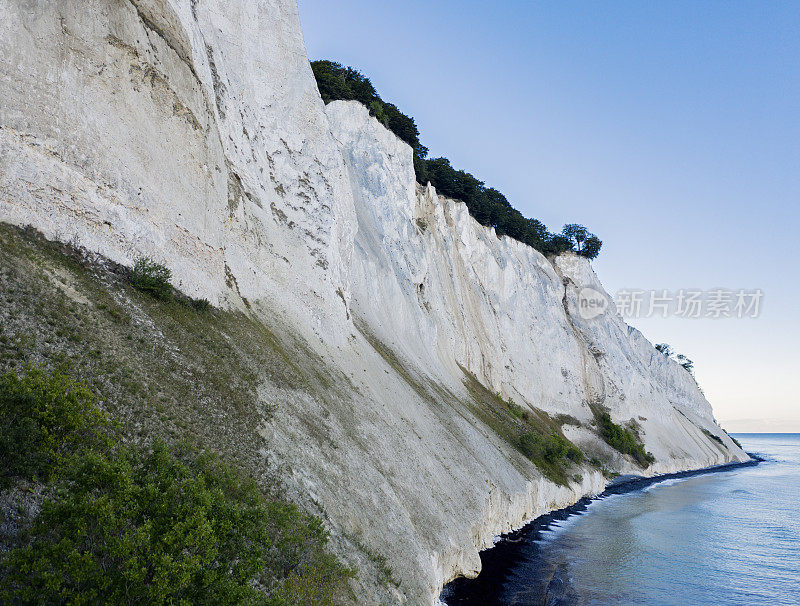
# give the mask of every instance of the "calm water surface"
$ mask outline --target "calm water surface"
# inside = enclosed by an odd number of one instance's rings
[[[494,565],[489,582],[484,582],[481,595],[464,585],[458,595],[448,600],[450,604],[645,605],[800,605],[800,434],[737,434],[745,449],[767,459],[759,465],[680,479],[667,480],[629,493],[608,496],[590,503],[585,512],[557,522],[527,536],[503,565]]]

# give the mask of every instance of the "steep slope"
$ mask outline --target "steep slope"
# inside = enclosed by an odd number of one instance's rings
[[[270,413],[248,408],[248,437],[256,428],[295,499],[326,519],[340,554],[361,571],[355,586],[361,603],[431,603],[446,580],[479,570],[478,550],[490,545],[495,535],[604,487],[602,470],[653,474],[747,458],[715,424],[710,407],[687,372],[663,356],[612,311],[592,320],[582,320],[576,308],[582,287],[603,290],[587,261],[570,255],[550,261],[532,249],[476,224],[463,205],[415,184],[411,150],[354,102],[321,103],[305,54],[294,0],[244,1],[91,0],[0,2],[0,221],[35,227],[51,239],[69,242],[126,265],[143,254],[169,265],[181,290],[235,311],[279,335],[280,350],[250,369],[259,400],[270,404]],[[602,465],[570,464],[563,477],[548,476],[520,450],[520,436],[538,424],[563,434]],[[645,470],[600,439],[594,415],[604,406],[618,425],[632,423],[656,462]],[[144,399],[134,413],[145,419],[158,414],[157,402]],[[176,338],[173,346],[182,351],[189,346]]]

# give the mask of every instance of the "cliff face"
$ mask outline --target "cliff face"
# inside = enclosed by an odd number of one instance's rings
[[[225,2],[210,0],[0,0],[0,221],[36,227],[52,239],[72,242],[127,265],[143,254],[169,265],[181,290],[224,307],[242,308],[283,335],[292,364],[314,357],[313,381],[295,385],[275,384],[265,368],[259,389],[278,409],[263,431],[295,497],[325,517],[341,552],[362,569],[357,585],[361,601],[431,602],[447,580],[479,569],[478,550],[491,544],[493,536],[604,487],[603,474],[587,466],[566,486],[551,482],[481,415],[480,394],[499,394],[527,410],[574,417],[562,430],[570,440],[617,472],[653,474],[746,459],[714,421],[711,408],[688,373],[664,356],[612,311],[591,320],[582,319],[577,307],[582,288],[603,289],[586,260],[566,255],[551,262],[532,249],[476,224],[464,205],[415,184],[411,150],[354,102],[321,103],[304,49],[295,0]],[[637,422],[645,446],[657,460],[645,471],[604,443],[598,436],[589,404],[606,406],[617,423]]]

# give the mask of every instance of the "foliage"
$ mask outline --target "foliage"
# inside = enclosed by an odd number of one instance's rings
[[[320,60],[311,63],[320,93],[325,103],[337,100],[357,100],[367,107],[372,115],[412,147],[417,181],[423,184],[430,182],[442,195],[463,201],[471,214],[480,224],[494,228],[498,235],[505,235],[531,246],[544,254],[556,255],[572,250],[589,259],[598,257],[602,243],[595,235],[587,233],[576,249],[573,241],[565,235],[550,233],[544,224],[535,219],[525,217],[515,209],[502,193],[493,188],[486,187],[484,183],[469,173],[453,168],[447,158],[427,158],[428,150],[420,141],[418,129],[413,119],[400,112],[396,106],[382,100],[369,79],[354,69],[328,60]]]
[[[532,430],[519,437],[519,450],[540,467],[547,467],[560,464],[565,459],[575,463],[583,462],[583,454],[576,446],[562,435],[554,431],[549,434],[541,434]]]
[[[592,260],[597,257],[602,246],[602,242],[595,235],[590,233],[584,226],[577,224],[565,224],[560,235],[570,243],[570,247],[579,255]]]
[[[504,400],[502,396],[498,392],[496,396],[499,400],[505,402],[507,408],[512,415],[517,418],[527,420],[529,416],[528,412],[522,407],[517,404],[510,397],[508,400]]]
[[[689,359],[689,358],[682,354],[677,354],[677,360],[680,366],[681,366],[691,374],[693,374],[693,361]]]
[[[616,472],[611,471],[605,467],[603,461],[596,457],[591,457],[588,462],[594,467],[599,470],[606,479],[611,479],[620,475]]]
[[[578,252],[580,252],[583,244],[589,236],[589,232],[584,226],[577,224],[565,224],[562,230],[562,235],[572,242]]]
[[[671,346],[666,343],[655,344],[655,349],[666,356],[671,357],[673,352]]]
[[[702,432],[710,439],[716,442],[720,445],[724,447],[725,447],[725,445],[722,439],[708,430],[704,428],[702,428]]]
[[[137,259],[130,273],[130,282],[135,288],[148,293],[157,298],[163,300],[169,300],[172,296],[172,288],[170,284],[171,276],[171,271],[166,267],[146,257]]]
[[[191,298],[187,301],[191,307],[199,311],[207,311],[211,306],[210,302],[206,298],[200,299]]]
[[[258,487],[212,454],[198,453],[188,445],[174,447],[157,440],[150,449],[117,441],[55,441],[71,445],[68,453],[56,458],[57,469],[49,494],[21,545],[4,554],[0,566],[5,571],[0,581],[0,603],[138,604],[331,604],[351,573],[326,551],[327,535],[320,521],[281,499],[267,498]],[[27,369],[21,378],[8,374],[3,379],[3,395],[9,393],[33,407],[46,434],[75,436],[85,429],[88,420],[104,418],[94,409],[90,392],[59,373],[49,375],[40,369]],[[5,423],[0,431],[4,445],[13,433]]]
[[[671,346],[665,343],[655,344],[656,349],[667,357],[675,360],[682,367],[694,377],[693,369],[694,365],[693,361],[683,354],[678,354],[676,355]]]
[[[608,412],[596,406],[592,408],[599,431],[600,435],[606,443],[619,452],[632,456],[639,466],[643,468],[647,468],[655,461],[655,457],[650,453],[645,451],[643,444],[637,435],[633,430],[625,428],[613,422]]]
[[[85,448],[96,446],[103,441],[102,429],[109,425],[107,418],[94,404],[92,393],[82,384],[77,382],[63,372],[47,373],[38,367],[26,366],[21,375],[11,372],[0,376],[0,470],[3,486],[15,477],[30,479],[48,479],[56,465],[66,456],[78,447]]]
[[[471,396],[470,407],[474,414],[508,443],[528,458],[550,480],[558,484],[567,485],[572,477],[568,472],[574,465],[583,461],[583,453],[564,436],[561,427],[568,419],[565,417],[553,418],[543,411],[531,406],[524,407],[489,390],[471,373],[461,366],[464,375],[464,384]]]
[[[735,445],[741,449],[742,449],[742,446],[740,442],[733,436],[725,430],[723,428],[723,430],[734,443]]]
[[[420,142],[418,129],[413,118],[404,114],[394,105],[382,100],[369,79],[351,67],[345,67],[338,63],[326,60],[310,62],[321,96],[326,104],[336,100],[357,100],[368,108],[370,113],[396,135],[411,146],[416,158],[425,159],[428,150]]]

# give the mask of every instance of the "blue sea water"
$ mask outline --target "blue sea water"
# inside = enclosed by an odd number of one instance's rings
[[[745,449],[766,459],[758,465],[659,482],[628,493],[607,496],[590,503],[584,512],[552,523],[521,540],[513,558],[491,573],[496,579],[478,602],[463,596],[470,593],[469,585],[461,589],[461,599],[449,603],[576,605],[707,605],[712,606],[800,605],[800,434],[736,434]]]

